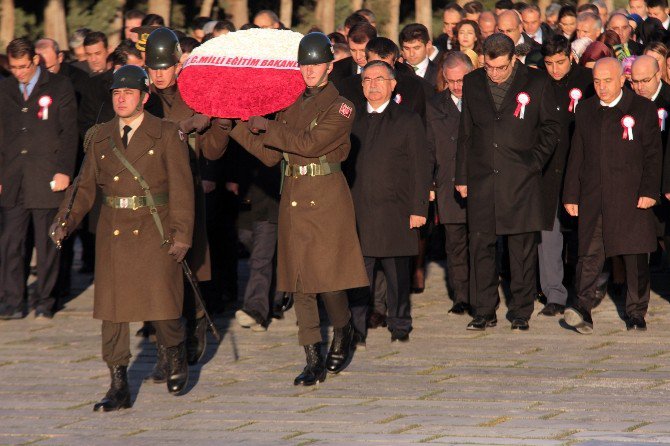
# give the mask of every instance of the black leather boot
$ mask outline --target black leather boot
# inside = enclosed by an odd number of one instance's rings
[[[306,361],[307,363],[302,373],[294,379],[294,385],[310,386],[325,380],[326,376],[326,370],[321,352],[320,343],[304,346],[306,357]]]
[[[156,383],[164,383],[167,381],[168,365],[166,350],[167,349],[163,346],[159,344],[157,346],[157,358],[156,363],[152,371],[152,373],[144,378],[144,381],[148,381],[150,380]]]
[[[177,346],[165,349],[167,353],[168,369],[167,386],[168,390],[171,394],[180,395],[184,388],[185,388],[188,381],[188,368],[185,343],[183,342]]]
[[[109,367],[111,376],[111,383],[110,388],[103,399],[94,405],[94,411],[101,411],[108,412],[131,407],[130,392],[127,377],[127,366],[114,366]]]
[[[188,365],[194,365],[198,363],[204,354],[207,343],[207,323],[204,316],[198,319],[191,319],[187,320],[186,329],[186,344]]]
[[[350,355],[353,335],[354,331],[350,321],[343,327],[338,329],[334,329],[332,342],[326,360],[326,368],[329,373],[337,374],[345,368]]]

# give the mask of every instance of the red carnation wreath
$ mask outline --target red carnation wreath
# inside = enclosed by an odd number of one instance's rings
[[[179,76],[178,85],[182,97],[189,107],[200,113],[222,118],[236,118],[247,119],[252,116],[260,116],[276,112],[291,105],[306,88],[297,63],[298,44],[303,35],[289,30],[252,29],[226,34],[212,39],[194,50],[191,54]]]

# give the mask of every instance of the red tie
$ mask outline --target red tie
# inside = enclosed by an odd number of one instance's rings
[[[27,91],[28,85],[29,84],[23,84],[23,95],[24,101],[27,101],[29,97],[28,90]]]

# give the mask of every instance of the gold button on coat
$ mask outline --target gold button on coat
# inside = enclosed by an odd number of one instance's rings
[[[133,229],[133,234],[137,236],[139,234],[139,230],[135,229],[134,231]]]
[[[150,155],[153,155],[154,154],[154,150],[152,149],[148,151],[149,156]]]
[[[120,232],[117,228],[116,231],[115,229],[113,233],[116,237],[117,236],[121,233]]]
[[[117,182],[119,179],[119,177],[118,176],[114,176],[113,179],[113,181]]]
[[[296,205],[297,207],[297,203],[296,201],[292,201],[291,204],[291,206],[295,207]]]

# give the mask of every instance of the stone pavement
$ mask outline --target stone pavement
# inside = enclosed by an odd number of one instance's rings
[[[597,445],[670,444],[670,303],[654,292],[645,333],[628,333],[609,296],[594,312],[595,334],[586,337],[562,327],[558,319],[533,317],[529,333],[511,333],[502,304],[497,327],[478,334],[464,330],[469,318],[446,314],[450,304],[446,295],[442,265],[431,263],[426,292],[413,296],[414,329],[409,344],[392,344],[385,329],[371,330],[366,351],[357,352],[349,369],[312,388],[294,387],[291,381],[303,366],[303,354],[298,345],[293,311],[283,320],[274,322],[265,334],[239,328],[229,314],[216,319],[225,337],[219,346],[210,345],[203,365],[191,368],[190,392],[181,397],[170,396],[164,386],[140,382],[153,366],[155,346],[132,337],[133,354],[130,375],[135,401],[132,409],[110,414],[93,413],[92,404],[105,394],[109,381],[107,370],[100,358],[99,322],[91,319],[93,287],[87,288],[50,322],[37,322],[31,315],[24,320],[0,322],[0,444],[79,445],[209,444],[216,445],[414,445],[418,444]]]

